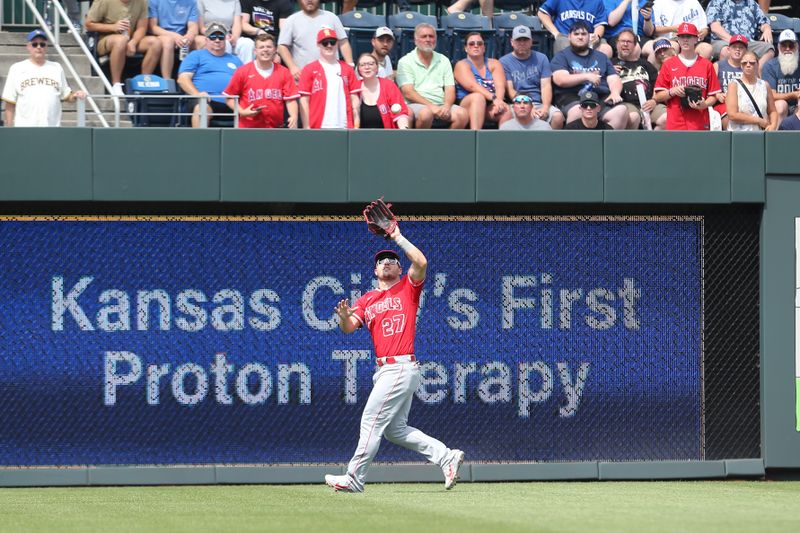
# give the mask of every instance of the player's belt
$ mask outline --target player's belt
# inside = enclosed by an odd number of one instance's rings
[[[377,359],[377,365],[380,367],[389,364],[403,363],[414,362],[417,360],[414,354],[410,354],[408,355],[402,355],[382,357]]]

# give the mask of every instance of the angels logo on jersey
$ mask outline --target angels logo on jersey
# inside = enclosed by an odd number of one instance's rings
[[[387,297],[383,300],[372,304],[365,309],[365,317],[367,322],[371,322],[377,314],[392,310],[402,311],[403,308],[401,299],[397,297]]]
[[[707,88],[708,83],[708,79],[704,77],[698,76],[679,76],[672,80],[672,87],[685,86],[698,86],[703,88]]]

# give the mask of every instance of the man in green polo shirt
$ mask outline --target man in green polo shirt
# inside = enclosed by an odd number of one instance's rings
[[[415,128],[420,129],[430,128],[435,118],[450,124],[450,129],[462,129],[467,125],[469,118],[466,110],[455,104],[456,95],[455,82],[451,65],[447,57],[434,51],[436,44],[436,29],[431,25],[424,22],[416,26],[414,34],[416,48],[399,60],[397,71],[397,82],[409,106],[415,114]]]

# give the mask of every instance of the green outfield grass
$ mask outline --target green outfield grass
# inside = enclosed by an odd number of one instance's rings
[[[713,481],[709,482],[607,482],[463,483],[447,493],[440,484],[368,484],[366,494],[334,493],[324,485],[265,486],[24,488],[0,490],[0,531],[267,531],[339,531],[372,533],[446,531],[461,532],[484,531],[800,531],[800,482]]]

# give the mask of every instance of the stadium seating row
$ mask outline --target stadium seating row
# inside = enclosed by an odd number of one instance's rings
[[[542,26],[538,18],[523,12],[513,12],[499,13],[494,16],[493,25],[486,16],[469,13],[456,13],[444,15],[438,18],[432,15],[425,15],[415,11],[405,11],[387,16],[378,15],[365,11],[353,11],[338,15],[347,32],[355,56],[372,51],[371,39],[375,29],[381,26],[388,26],[395,34],[396,44],[393,50],[393,62],[414,49],[413,31],[418,24],[425,22],[437,28],[437,51],[450,58],[453,63],[465,57],[464,46],[464,37],[470,32],[477,31],[482,34],[487,45],[486,52],[489,57],[497,58],[511,51],[510,34],[514,27],[520,25],[528,26],[533,32],[536,50],[551,57],[552,45],[552,36]]]

